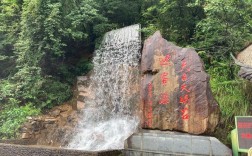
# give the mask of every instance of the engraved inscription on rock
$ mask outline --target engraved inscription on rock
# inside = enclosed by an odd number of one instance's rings
[[[197,53],[192,48],[182,48],[175,45],[174,44],[163,39],[159,31],[158,31],[144,42],[144,46],[142,54],[141,69],[142,74],[141,89],[142,120],[142,127],[150,129],[171,130],[176,130],[196,134],[211,132],[215,129],[219,119],[219,107],[217,103],[214,99],[209,84],[209,77],[204,70],[204,65]]]

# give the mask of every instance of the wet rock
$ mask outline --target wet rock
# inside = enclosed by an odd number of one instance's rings
[[[77,76],[77,85],[86,85],[89,78],[87,77],[89,76]]]
[[[32,120],[33,118],[29,116],[25,118],[29,119],[27,120]]]
[[[29,132],[29,129],[25,127],[21,127],[20,130],[20,132],[24,133]]]
[[[63,118],[67,118],[69,115],[69,113],[67,112],[64,112],[60,113],[60,116]]]
[[[86,87],[81,85],[78,85],[77,88],[79,92],[85,92],[86,91]]]
[[[40,122],[36,122],[32,125],[33,127],[32,128],[32,132],[37,132],[41,130],[43,126],[42,125]]]
[[[145,41],[142,54],[141,71],[143,75],[141,85],[141,110],[143,115],[142,120],[142,127],[150,129],[171,130],[176,130],[196,134],[206,133],[214,130],[219,120],[219,107],[212,94],[209,84],[209,77],[204,70],[203,64],[197,53],[192,48],[182,48],[175,45],[174,44],[163,39],[159,31]]]
[[[78,114],[75,112],[77,111],[73,112],[67,117],[67,122],[70,124],[77,123],[78,119]]]
[[[72,111],[72,106],[67,104],[65,104],[60,106],[56,109],[58,109],[62,112],[61,113],[63,112]]]
[[[29,139],[30,137],[30,133],[22,133],[22,134],[21,138],[24,139]]]
[[[23,128],[24,127],[27,129],[32,129],[32,127],[33,127],[31,123],[27,122],[23,124]]]
[[[45,121],[45,123],[51,124],[56,122],[58,120],[56,118],[48,117],[46,117],[44,121]]]
[[[77,101],[77,110],[81,110],[84,109],[85,105],[85,103],[80,101]]]
[[[30,122],[32,126],[36,124],[38,122],[34,121],[32,121]]]
[[[61,111],[58,109],[56,109],[49,113],[51,116],[55,117],[59,116]]]
[[[42,121],[44,119],[40,116],[36,117],[34,117],[33,120],[36,121]]]
[[[48,114],[46,114],[39,116],[29,118],[27,122],[23,124],[19,130],[21,135],[20,134],[20,138],[24,138],[21,140],[36,140],[36,144],[39,145],[48,145],[56,147],[58,147],[62,145],[66,145],[69,140],[70,140],[73,130],[77,123],[78,117],[78,111],[73,110],[71,105],[66,103],[66,104],[61,105],[55,107],[48,111]]]
[[[84,101],[85,100],[85,96],[79,95],[84,93],[81,92],[80,93],[77,98],[77,101]]]
[[[80,92],[79,95],[80,96],[84,98],[84,97],[88,97],[90,95],[88,93],[84,92]]]
[[[72,108],[74,110],[80,110],[84,109],[85,104],[84,103],[85,100],[88,99],[94,99],[94,95],[92,93],[90,87],[89,89],[89,84],[90,78],[87,76],[78,76],[77,79],[77,84],[76,82],[77,88],[77,92],[75,94],[76,99],[73,101]]]
[[[86,92],[87,90],[89,79],[89,77],[87,76],[78,76],[77,79],[77,90],[80,92]]]

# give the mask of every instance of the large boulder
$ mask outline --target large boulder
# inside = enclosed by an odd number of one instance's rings
[[[141,69],[142,74],[141,95],[142,128],[166,130],[176,130],[196,134],[211,132],[213,131],[218,123],[219,117],[219,107],[212,94],[209,84],[209,77],[204,70],[204,67],[202,62],[195,50],[190,48],[182,48],[175,45],[174,44],[163,39],[159,31],[158,31],[144,42],[144,46],[142,54]]]
[[[251,83],[252,81],[252,58],[251,60],[252,56],[252,44],[251,44],[248,46],[242,51],[237,55],[237,58],[233,57],[233,58],[235,61],[235,63],[241,67],[238,73],[239,76],[250,81]]]

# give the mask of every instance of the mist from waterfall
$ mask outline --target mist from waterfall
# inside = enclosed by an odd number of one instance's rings
[[[93,60],[94,66],[94,72],[91,78],[90,88],[94,98],[92,98],[85,100],[85,108],[82,113],[82,118],[75,130],[73,138],[68,146],[68,148],[92,151],[115,149],[123,149],[125,140],[136,131],[139,123],[139,119],[136,112],[137,108],[137,104],[136,102],[139,98],[139,93],[138,88],[140,75],[139,74],[139,64],[141,43],[140,32],[140,25],[133,25],[106,33],[99,49],[95,51],[95,56]]]

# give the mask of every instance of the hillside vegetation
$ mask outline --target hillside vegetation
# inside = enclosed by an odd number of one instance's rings
[[[230,57],[230,53],[235,54],[252,42],[252,0],[129,0],[6,0],[0,0],[0,110],[0,138],[4,139],[17,137],[19,127],[25,120],[27,116],[39,114],[44,110],[52,107],[70,99],[72,95],[72,88],[75,76],[87,73],[92,67],[91,58],[83,57],[83,53],[92,53],[99,43],[105,32],[133,24],[141,23],[143,36],[146,38],[157,30],[160,30],[164,38],[184,47],[194,47],[204,61],[206,69],[210,75],[212,89],[221,109],[222,117],[216,133],[228,144],[228,133],[234,126],[234,115],[251,115],[252,89],[251,84],[237,77],[237,68]]]

